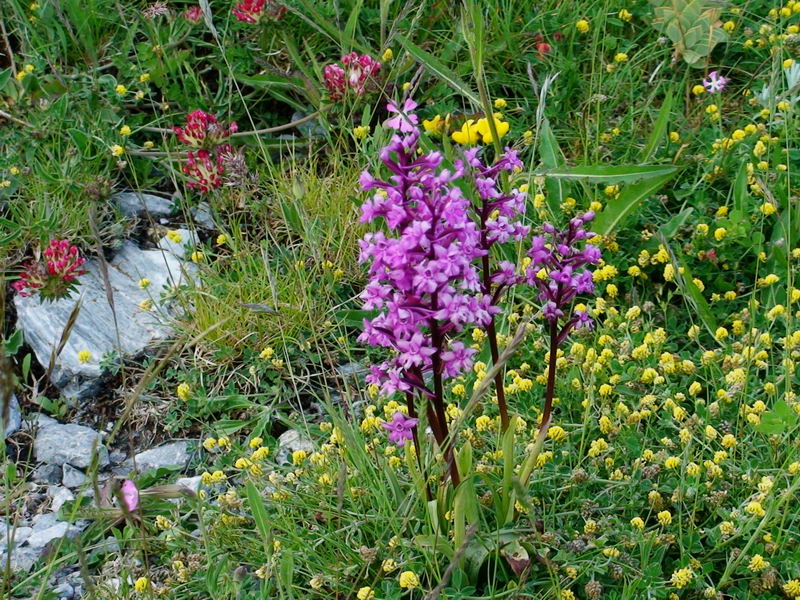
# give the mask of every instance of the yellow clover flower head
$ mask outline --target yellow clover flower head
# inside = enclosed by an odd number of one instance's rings
[[[412,589],[418,587],[420,584],[419,580],[416,574],[412,571],[405,571],[400,574],[399,579],[399,583],[401,588],[406,589]]]
[[[190,386],[185,381],[177,386],[176,393],[177,397],[184,402],[188,400],[191,396],[192,391]]]

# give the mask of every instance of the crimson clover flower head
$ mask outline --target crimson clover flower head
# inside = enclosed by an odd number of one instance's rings
[[[388,431],[388,439],[399,447],[403,447],[406,441],[411,441],[413,438],[413,429],[418,423],[418,419],[414,418],[410,418],[398,411],[393,414],[393,418],[391,422],[383,422],[382,427]]]
[[[526,274],[528,283],[537,287],[544,317],[551,323],[557,323],[561,320],[564,324],[558,336],[562,342],[573,327],[591,327],[592,323],[591,319],[586,311],[577,311],[573,314],[569,314],[570,307],[577,296],[581,294],[593,294],[595,289],[593,278],[589,265],[597,264],[601,257],[600,249],[584,241],[595,236],[584,227],[596,216],[592,210],[571,219],[566,229],[558,229],[549,223],[542,224],[543,235],[534,236],[528,255],[532,260]]]
[[[231,10],[238,21],[250,24],[256,24],[267,18],[275,20],[281,20],[287,11],[287,7],[279,2],[272,0],[242,0]]]
[[[361,221],[367,224],[383,218],[386,230],[367,233],[360,242],[360,261],[369,264],[369,281],[360,295],[365,309],[381,311],[374,318],[365,320],[360,342],[393,350],[395,356],[371,369],[366,382],[377,385],[385,396],[413,388],[424,389],[423,374],[433,369],[433,356],[440,351],[442,376],[456,377],[471,367],[475,351],[449,338],[469,325],[486,325],[499,309],[493,305],[491,297],[483,292],[474,260],[488,253],[483,246],[481,232],[469,213],[470,203],[457,183],[465,173],[464,161],[456,161],[452,169],[442,168],[443,158],[439,152],[417,154],[420,135],[414,100],[407,99],[400,105],[391,103],[388,109],[393,115],[385,124],[396,133],[378,156],[390,174],[386,180],[366,171],[360,177],[361,188],[374,193],[362,205]],[[439,345],[434,345],[432,332],[434,327],[440,337]]]
[[[334,63],[327,65],[323,70],[323,82],[328,91],[330,100],[335,102],[342,99],[349,90],[360,96],[368,91],[370,83],[374,83],[374,79],[381,67],[381,63],[375,60],[368,55],[360,55],[355,52],[351,52],[341,58],[341,65]]]
[[[194,5],[184,10],[182,14],[184,19],[188,22],[194,25],[198,24],[203,19],[203,15],[202,8],[198,5]]]
[[[70,244],[68,240],[60,240],[52,239],[43,253],[44,261],[38,256],[26,264],[23,271],[18,279],[12,283],[12,288],[23,297],[39,294],[41,300],[53,300],[68,297],[76,288],[78,284],[78,277],[88,272],[82,268],[86,259],[80,256],[77,246]]]
[[[186,162],[182,168],[183,173],[189,177],[187,185],[202,194],[206,194],[222,185],[225,168],[224,156],[233,152],[232,147],[226,144],[210,150],[202,148],[196,152],[189,151]]]
[[[703,79],[702,84],[709,93],[717,93],[723,91],[730,79],[720,75],[717,71],[709,72],[708,78]]]
[[[173,131],[181,143],[196,148],[209,148],[219,145],[239,129],[236,122],[232,122],[227,126],[219,122],[215,115],[199,110],[195,110],[187,115],[186,123],[184,127],[173,126]]]

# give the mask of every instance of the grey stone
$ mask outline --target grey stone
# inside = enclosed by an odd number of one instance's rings
[[[279,436],[278,441],[278,448],[276,454],[276,462],[279,464],[287,464],[291,462],[291,455],[294,451],[303,450],[310,454],[316,450],[314,443],[309,438],[304,436],[298,430],[288,430]]]
[[[180,235],[180,241],[174,241],[168,236],[164,236],[158,244],[158,248],[171,253],[178,259],[183,259],[186,255],[188,251],[193,249],[199,242],[197,234],[186,229],[177,229],[172,230]]]
[[[148,215],[155,219],[169,216],[174,212],[175,208],[174,202],[170,199],[146,193],[128,191],[114,194],[113,198],[117,206],[122,214],[129,217],[142,217],[146,218]]]
[[[42,413],[35,413],[27,417],[26,422],[30,427],[37,427],[41,428],[45,427],[49,425],[54,425],[60,423],[55,419]]]
[[[45,513],[34,516],[32,520],[32,525],[34,530],[43,530],[51,527],[55,525],[59,522],[58,517],[55,513]]]
[[[7,438],[18,430],[19,430],[22,421],[19,403],[15,395],[12,394],[9,406],[8,420],[5,424],[4,438]],[[0,402],[0,421],[2,418],[2,402]]]
[[[60,486],[50,486],[48,489],[48,496],[51,500],[51,510],[54,512],[58,512],[65,503],[72,501],[76,498],[74,495],[68,488]]]
[[[177,467],[182,468],[186,467],[190,459],[190,455],[188,449],[189,445],[189,441],[179,441],[165,444],[137,454],[135,456],[135,462],[129,459],[125,464],[126,467],[131,469],[135,466],[138,471],[143,472],[148,470],[166,467]]]
[[[8,529],[4,526],[0,532],[0,548],[6,548],[10,545],[19,546],[25,542],[29,538],[33,531],[33,528],[29,527],[17,527],[16,529],[12,528]]]
[[[41,365],[49,364],[51,353],[58,344],[67,321],[80,295],[82,302],[80,312],[63,350],[56,359],[51,382],[62,390],[65,397],[82,399],[91,397],[101,391],[103,382],[100,361],[104,354],[117,350],[124,356],[138,356],[155,342],[168,337],[172,331],[167,322],[172,313],[169,303],[163,305],[158,302],[161,291],[183,283],[196,271],[195,265],[189,264],[184,268],[181,260],[170,252],[140,249],[132,242],[125,242],[108,265],[108,275],[113,294],[119,338],[116,333],[114,315],[108,303],[104,281],[98,261],[93,259],[86,262],[87,273],[80,277],[78,291],[69,298],[42,303],[35,296],[23,297],[18,294],[14,297],[19,327],[23,330],[25,339]],[[77,353],[87,349],[93,358],[87,363],[80,363]],[[153,300],[154,310],[143,310],[139,304],[145,300]],[[138,281],[147,277],[151,283],[147,289],[139,289]]]
[[[33,530],[28,539],[25,547],[38,550],[40,555],[45,551],[50,542],[64,537],[73,538],[83,529],[88,525],[88,521],[78,521],[73,524],[70,524],[64,521],[59,521],[56,513],[48,513],[35,516],[33,520]]]
[[[176,480],[176,485],[186,488],[195,493],[199,491],[201,483],[201,476],[194,476],[196,477],[180,478]]]
[[[62,467],[57,464],[45,464],[36,468],[33,474],[33,480],[38,483],[45,484],[56,484],[62,480]]]
[[[37,461],[45,463],[58,465],[69,464],[78,468],[85,469],[90,465],[94,446],[97,444],[99,466],[104,467],[109,464],[108,452],[101,442],[101,437],[99,433],[88,427],[75,424],[59,424],[47,426],[39,430],[34,442],[34,448]],[[60,474],[57,481],[61,480]]]
[[[56,599],[61,600],[72,600],[75,594],[74,588],[68,583],[64,582],[52,588],[51,592]]]
[[[120,547],[117,540],[114,536],[110,536],[100,542],[94,547],[90,553],[90,558],[99,555],[120,552]]]
[[[33,532],[27,541],[28,547],[35,549],[43,549],[52,541],[65,537],[68,533],[70,527],[68,523],[63,521],[59,521],[54,525],[45,529],[34,528]]]
[[[29,572],[37,561],[40,555],[39,551],[35,549],[26,547],[22,547],[14,550],[11,554],[10,564],[12,572]],[[8,561],[6,552],[0,552],[0,565],[5,566]]]
[[[320,137],[325,135],[325,129],[318,119],[314,118],[301,124],[296,126],[296,127],[304,137],[310,138],[311,137]],[[290,121],[296,121],[308,116],[298,111],[293,114]]]
[[[68,488],[78,488],[85,482],[86,478],[85,474],[80,470],[75,468],[68,464],[63,465],[63,471],[62,484]]]
[[[197,207],[192,210],[192,215],[196,223],[207,229],[216,229],[216,224],[213,218],[210,206],[207,202],[201,202]]]
[[[126,453],[119,449],[115,449],[110,452],[110,459],[113,464],[120,464],[124,462],[126,458]]]

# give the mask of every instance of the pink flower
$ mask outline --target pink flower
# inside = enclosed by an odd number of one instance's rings
[[[139,506],[139,492],[135,483],[131,480],[125,479],[122,484],[121,487],[122,500],[128,512],[134,512]]]
[[[186,9],[183,13],[184,19],[192,24],[198,24],[203,18],[203,13],[201,7],[197,4]]]
[[[39,292],[41,299],[52,300],[67,297],[77,286],[77,278],[88,271],[82,268],[86,258],[81,257],[77,247],[69,244],[68,240],[58,240],[52,239],[43,253],[45,259],[43,263],[38,256],[27,264],[19,279],[11,285],[23,298]]]
[[[206,149],[199,149],[196,154],[188,151],[187,161],[181,170],[190,178],[188,186],[204,194],[220,187],[223,183],[224,163],[223,154],[231,151],[231,147],[227,145],[222,145],[210,151]]]
[[[729,79],[718,74],[717,70],[710,73],[708,77],[701,82],[709,93],[717,93],[723,91],[729,81]]]
[[[183,128],[175,126],[173,130],[180,142],[186,145],[199,148],[208,148],[219,145],[239,129],[236,122],[232,122],[227,126],[217,120],[216,116],[200,110],[195,110],[187,115],[186,123]]]
[[[418,123],[418,116],[412,112],[416,109],[417,103],[410,98],[406,98],[402,108],[399,108],[393,100],[390,101],[387,107],[388,112],[398,115],[386,121],[386,126],[393,129],[398,130],[403,133],[409,133],[413,131]]]
[[[338,101],[350,90],[359,96],[365,93],[377,74],[381,67],[381,63],[366,55],[360,55],[353,52],[342,57],[340,62],[343,66],[333,63],[326,66],[323,70],[323,79],[331,100]]]
[[[231,10],[239,21],[252,24],[256,24],[260,22],[265,18],[269,18],[275,20],[280,20],[287,11],[287,7],[273,0],[242,0]]]

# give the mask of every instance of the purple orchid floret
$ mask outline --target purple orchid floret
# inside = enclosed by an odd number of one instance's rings
[[[392,422],[383,422],[382,427],[388,431],[388,439],[399,447],[403,447],[406,441],[411,441],[413,438],[413,429],[418,425],[418,418],[410,418],[398,411],[394,413]]]
[[[720,75],[717,71],[709,72],[708,78],[703,79],[702,83],[709,94],[718,93],[724,90],[730,79]]]
[[[559,342],[565,340],[571,329],[578,327],[592,327],[592,320],[586,311],[576,311],[570,315],[569,308],[578,294],[594,294],[595,287],[592,274],[588,266],[596,264],[600,261],[601,254],[599,249],[592,244],[586,243],[580,247],[580,243],[595,236],[584,227],[596,216],[592,210],[572,219],[566,229],[558,230],[551,224],[545,223],[541,226],[545,236],[534,236],[528,255],[532,260],[527,272],[528,283],[539,288],[539,300],[543,303],[542,314],[552,324],[557,324],[561,320],[567,318],[558,335]]]
[[[410,98],[404,101],[402,108],[398,107],[394,100],[390,101],[387,107],[388,111],[397,115],[391,118],[386,122],[386,126],[392,129],[400,131],[402,133],[410,133],[415,132],[418,124],[418,116],[412,112],[417,108],[417,103]]]

